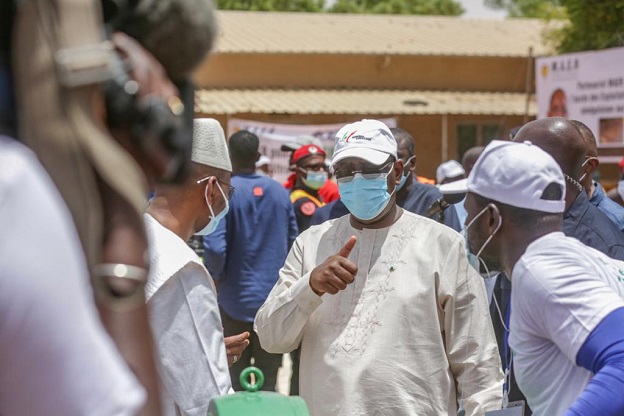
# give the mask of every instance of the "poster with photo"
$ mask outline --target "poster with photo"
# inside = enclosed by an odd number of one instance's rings
[[[536,75],[536,90],[538,109],[538,118],[560,116],[581,121],[593,131],[599,147],[624,147],[624,47],[604,50],[561,55],[536,59],[535,67]]]
[[[346,123],[316,125],[312,124],[308,125],[271,123],[231,118],[227,125],[227,137],[240,130],[249,130],[258,136],[260,141],[260,153],[270,158],[270,168],[275,179],[283,183],[290,174],[289,163],[290,152],[281,151],[282,144],[293,143],[298,136],[312,136],[318,139],[319,143],[330,159],[333,152],[335,135]],[[387,118],[380,120],[390,127],[396,127],[396,118]]]

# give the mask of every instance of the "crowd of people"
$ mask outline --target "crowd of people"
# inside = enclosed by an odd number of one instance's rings
[[[227,138],[218,120],[194,117],[191,72],[210,50],[216,31],[211,4],[203,1],[117,2],[110,0],[35,0],[28,2],[4,2],[0,11],[0,230],[0,415],[206,415],[217,399],[243,389],[239,374],[252,364],[264,372],[263,390],[275,391],[285,353],[292,357],[291,395],[301,395],[312,416],[482,415],[507,409],[515,415],[624,415],[624,170],[617,187],[607,192],[594,178],[599,162],[595,136],[582,122],[555,116],[526,123],[507,140],[493,140],[437,167],[435,186],[419,178],[414,133],[369,119],[349,123],[337,132],[331,153],[313,137],[301,136],[281,149],[290,152],[290,178],[283,184],[271,179],[271,161],[259,153],[260,138],[247,130],[239,131]]]

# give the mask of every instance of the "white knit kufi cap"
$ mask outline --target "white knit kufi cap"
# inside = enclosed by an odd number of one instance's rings
[[[217,120],[209,118],[194,119],[193,134],[192,161],[201,164],[231,172],[232,168],[227,143],[223,129]]]

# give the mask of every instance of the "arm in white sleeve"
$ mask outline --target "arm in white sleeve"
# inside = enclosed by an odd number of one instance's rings
[[[487,411],[501,409],[504,377],[502,372],[498,349],[489,314],[487,296],[480,276],[469,264],[462,245],[459,241],[449,251],[444,268],[445,278],[456,282],[455,294],[447,298],[442,306],[445,314],[445,332],[447,355],[451,370],[456,379],[458,400],[462,398],[466,415],[480,415]]]
[[[305,326],[310,316],[322,302],[321,297],[314,293],[309,284],[310,271],[304,274],[303,265],[303,244],[301,238],[297,238],[294,243],[289,253],[284,266],[280,271],[278,280],[265,302],[259,310],[255,318],[254,329],[258,335],[262,348],[271,353],[286,353],[295,349],[299,346]]]

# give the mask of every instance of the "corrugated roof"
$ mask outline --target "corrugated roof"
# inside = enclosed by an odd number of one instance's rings
[[[196,93],[196,111],[205,114],[228,114],[251,113],[270,114],[274,113],[289,114],[378,114],[382,115],[421,114],[524,115],[526,96],[520,93],[497,93],[388,90],[244,90],[204,89]],[[536,103],[531,98],[528,115],[536,115]]]
[[[530,46],[534,47],[534,54],[541,55],[548,53],[541,38],[543,23],[536,19],[485,20],[435,16],[375,15],[353,15],[321,13],[248,12],[219,11],[220,31],[216,49],[217,53],[307,53],[372,54],[433,55],[469,56],[526,56]]]

